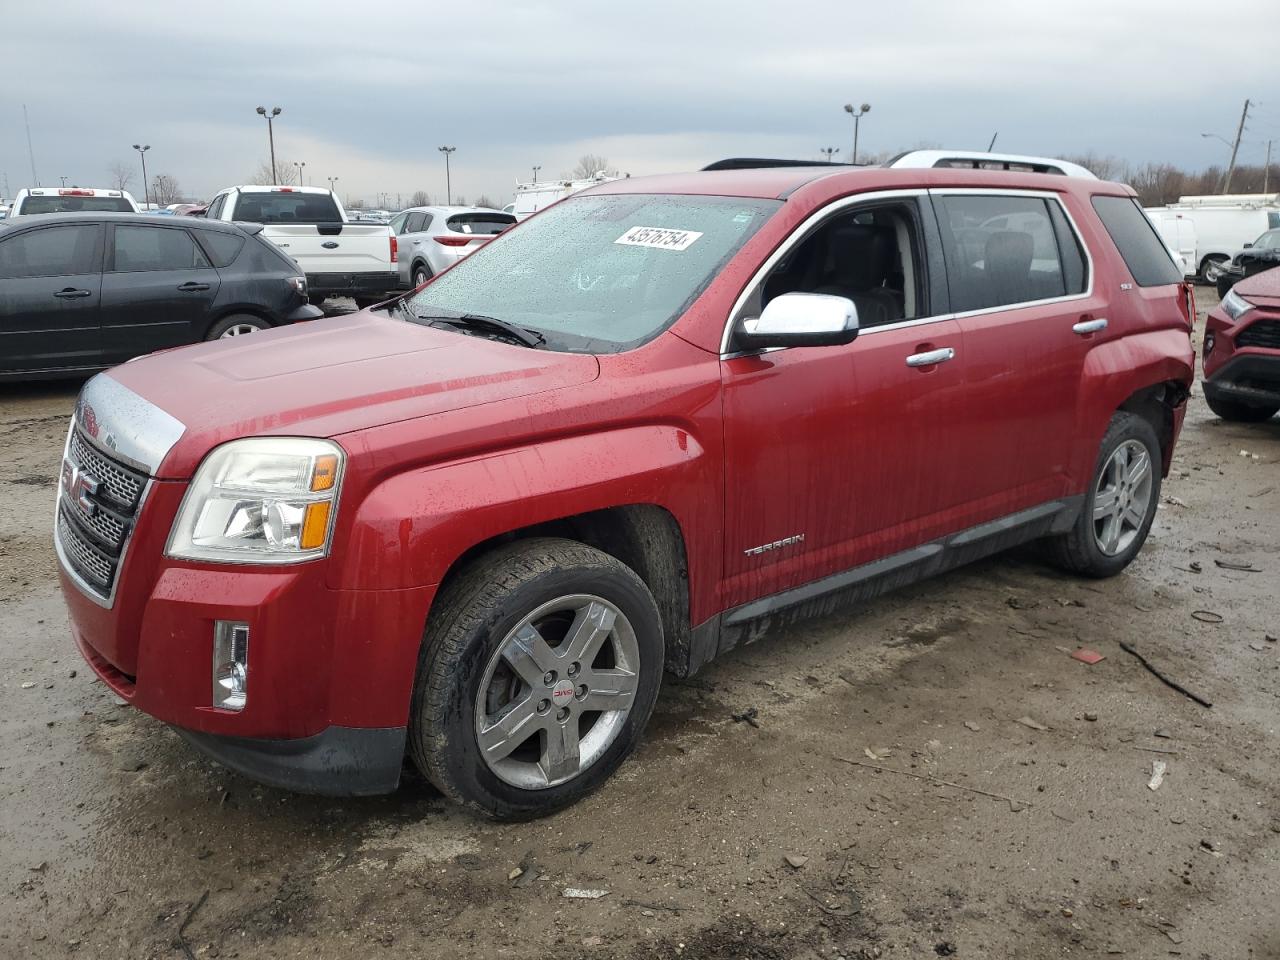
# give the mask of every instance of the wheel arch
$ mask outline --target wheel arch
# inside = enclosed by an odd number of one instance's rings
[[[276,326],[276,322],[269,312],[259,306],[253,305],[236,304],[220,308],[212,315],[202,332],[202,338],[207,336],[214,326],[233,315],[246,315],[251,316],[262,321],[272,328]]]
[[[1188,393],[1187,387],[1179,381],[1162,381],[1142,388],[1134,392],[1121,403],[1117,410],[1129,412],[1141,417],[1150,424],[1160,445],[1162,461],[1162,476],[1167,477],[1170,469],[1174,444],[1180,424],[1180,410],[1184,408]]]

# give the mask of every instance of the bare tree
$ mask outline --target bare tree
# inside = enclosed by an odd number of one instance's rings
[[[1129,163],[1110,155],[1104,156],[1090,150],[1081,154],[1063,156],[1061,159],[1074,163],[1087,169],[1103,180],[1125,181],[1130,175]]]
[[[273,178],[271,163],[267,161],[262,161],[246,183],[254,185],[279,185],[283,186],[298,185],[299,168],[293,163],[282,159],[277,159],[275,175]]]
[[[409,203],[409,207],[418,207],[430,205],[430,199],[428,193],[423,190],[417,190],[411,195]]]
[[[151,201],[158,206],[164,206],[181,200],[181,192],[177,179],[167,174],[158,174],[153,179],[151,186]]]
[[[487,195],[483,194],[476,199],[475,205],[478,207],[497,208],[497,204]]]
[[[120,160],[112,161],[108,169],[112,186],[115,190],[126,190],[134,177],[132,165]]]
[[[573,179],[588,179],[600,174],[608,176],[617,176],[618,172],[616,168],[611,166],[607,158],[603,156],[591,154],[584,154],[579,159],[569,176]]]

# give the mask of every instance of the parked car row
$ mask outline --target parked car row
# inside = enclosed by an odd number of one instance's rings
[[[186,218],[159,219],[120,213],[63,212],[25,215],[0,221],[0,378],[79,376],[164,348],[243,334],[321,316],[321,311],[307,304],[308,284],[298,265],[262,236],[262,227]]]
[[[1176,204],[1149,208],[1145,211],[1162,235],[1170,249],[1183,260],[1185,273],[1207,284],[1215,284],[1223,266],[1260,233],[1280,227],[1280,195],[1183,196]]]

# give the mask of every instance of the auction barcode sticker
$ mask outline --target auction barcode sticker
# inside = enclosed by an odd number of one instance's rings
[[[681,251],[685,250],[704,234],[700,232],[642,226],[634,226],[615,241],[615,243]]]

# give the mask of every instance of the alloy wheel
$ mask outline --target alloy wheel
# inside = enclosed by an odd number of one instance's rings
[[[598,761],[621,732],[634,702],[640,677],[639,648],[632,625],[615,604],[592,595],[569,595],[541,604],[504,637],[486,665],[476,697],[474,730],[479,751],[487,767],[504,782],[523,789],[544,789],[570,781]]]
[[[1100,472],[1093,502],[1094,535],[1099,549],[1108,556],[1114,556],[1126,550],[1138,536],[1150,507],[1153,488],[1153,464],[1147,448],[1138,440],[1126,440],[1115,449]]]
[[[222,339],[246,335],[252,333],[258,332],[259,328],[251,324],[245,323],[238,323],[229,327],[219,335],[219,339]]]

